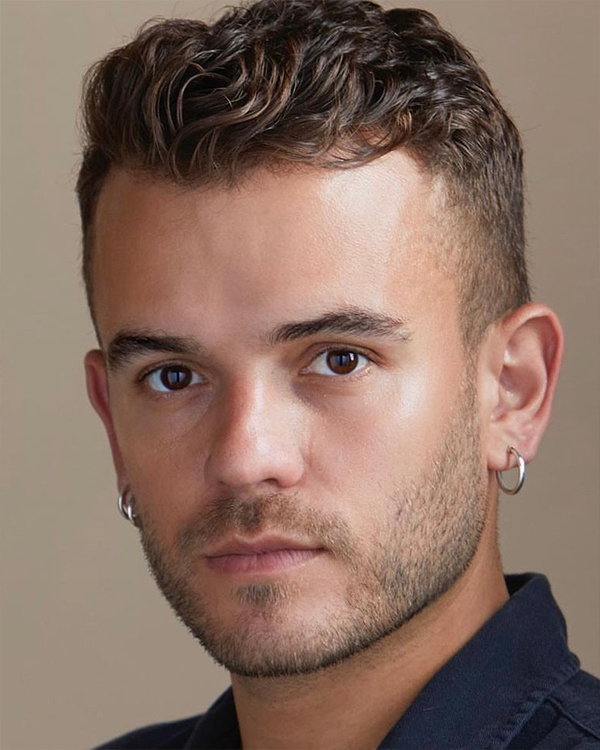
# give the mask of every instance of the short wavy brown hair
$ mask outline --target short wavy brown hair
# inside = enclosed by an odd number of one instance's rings
[[[486,75],[470,53],[427,11],[397,8],[386,11],[369,0],[261,0],[253,4],[229,9],[211,25],[198,20],[150,20],[130,43],[111,52],[89,70],[84,81],[82,116],[85,147],[77,185],[83,232],[83,275],[93,319],[92,229],[96,202],[110,168],[116,167],[189,186],[233,185],[254,169],[300,164],[326,169],[351,168],[366,163],[394,149],[404,148],[429,174],[442,177],[447,210],[460,218],[461,236],[457,243],[455,270],[465,343],[477,344],[491,322],[530,300],[524,249],[522,173],[522,149],[518,131],[499,102]]]

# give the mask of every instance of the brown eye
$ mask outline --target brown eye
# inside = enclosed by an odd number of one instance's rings
[[[342,375],[351,373],[356,367],[358,362],[358,353],[351,351],[332,351],[327,354],[326,362],[329,369],[336,374]]]
[[[174,364],[158,368],[146,376],[147,382],[151,389],[164,393],[182,390],[190,386],[200,383],[202,379],[200,375],[190,368],[179,364]]]
[[[162,369],[160,377],[162,383],[167,389],[176,390],[184,388],[190,384],[192,377],[191,371],[187,368],[179,366],[170,366]]]
[[[330,349],[319,354],[305,370],[305,372],[330,377],[343,376],[357,373],[367,368],[372,361],[369,357],[356,351],[343,349]]]

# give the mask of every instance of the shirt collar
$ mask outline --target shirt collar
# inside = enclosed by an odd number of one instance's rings
[[[378,747],[407,750],[442,750],[449,748],[476,750],[483,747],[505,748],[546,696],[577,671],[580,663],[567,647],[565,620],[552,595],[548,580],[538,573],[505,576],[510,598],[458,653],[448,661],[428,683]],[[232,692],[230,687],[197,722],[186,748],[206,749],[241,748],[241,742]]]
[[[504,748],[548,694],[577,671],[580,663],[567,647],[565,621],[552,595],[548,580],[540,574],[505,576],[510,598],[503,606],[454,657],[450,659],[425,687],[382,742],[380,748],[402,748],[406,750],[455,748],[479,750],[483,747]]]

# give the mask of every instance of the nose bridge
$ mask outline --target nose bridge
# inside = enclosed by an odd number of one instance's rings
[[[247,443],[256,446],[261,433],[260,426],[262,425],[264,436],[268,426],[269,398],[268,387],[263,378],[258,374],[254,374],[239,382],[231,382],[225,392],[222,407],[222,421],[220,425],[220,437],[224,443],[234,444],[239,442],[242,447]],[[272,412],[274,404],[270,403]]]
[[[233,489],[250,488],[267,482],[272,491],[275,487],[290,487],[298,482],[303,472],[303,463],[298,417],[290,400],[264,373],[254,372],[239,378],[232,378],[223,389],[216,404],[215,423],[212,442],[206,463],[207,480],[210,484],[225,485]]]

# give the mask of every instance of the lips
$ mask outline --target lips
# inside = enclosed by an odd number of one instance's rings
[[[279,571],[305,563],[323,553],[324,549],[309,543],[282,537],[262,537],[257,539],[247,540],[233,540],[224,543],[206,553],[205,557],[210,567],[219,571],[229,573],[265,573]]]

